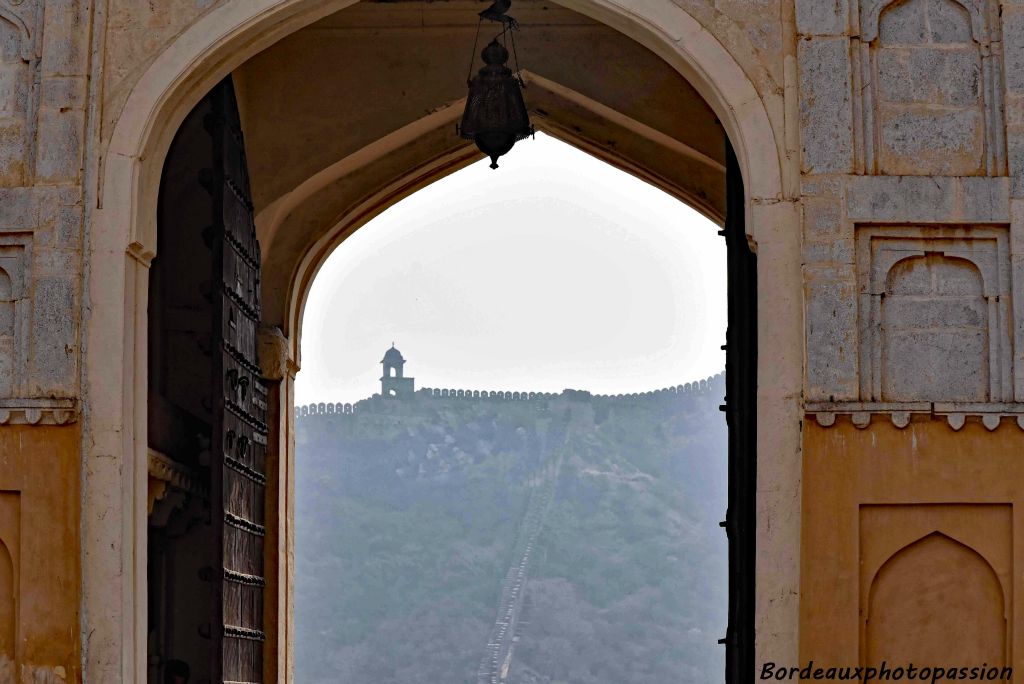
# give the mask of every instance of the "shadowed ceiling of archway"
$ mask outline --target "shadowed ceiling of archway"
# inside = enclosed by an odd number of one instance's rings
[[[467,143],[456,136],[455,124],[460,115],[481,3],[470,0],[360,2],[286,37],[233,72],[246,138],[253,194],[264,251],[264,303],[268,322],[284,323],[287,295],[302,254],[359,203],[437,160],[468,154]],[[528,85],[525,95],[535,125],[665,189],[717,221],[724,215],[724,134],[709,106],[685,79],[650,50],[613,29],[548,1],[517,0],[514,13],[523,28],[515,40]],[[484,23],[477,52],[497,30],[497,25]]]

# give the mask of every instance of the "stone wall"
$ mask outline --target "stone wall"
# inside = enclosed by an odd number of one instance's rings
[[[1011,79],[1004,80],[1004,31],[1008,20],[994,0],[863,0],[838,3],[826,12],[819,3],[797,2],[801,57],[803,262],[806,311],[808,408],[829,424],[837,413],[855,415],[860,425],[871,412],[892,413],[898,425],[905,425],[911,413],[945,414],[958,426],[965,415],[1018,417],[1024,394],[1021,378],[1024,329],[1013,323],[1024,298],[1019,233],[1024,229],[1012,214],[1018,192],[1005,122],[1019,106],[1008,97]]]
[[[1021,531],[1014,521],[1019,514],[1022,470],[1016,460],[1020,453],[1020,429],[1006,424],[992,432],[979,422],[969,422],[957,433],[938,420],[915,421],[903,429],[878,418],[862,430],[845,420],[828,429],[812,423],[806,426],[804,469],[806,512],[803,541],[801,633],[801,664],[813,659],[817,665],[879,665],[884,658],[891,668],[915,664],[944,667],[1021,666],[1020,614],[1011,607],[1020,599]],[[951,638],[949,628],[966,638]],[[914,585],[907,585],[908,572],[914,576]]]
[[[1024,430],[1024,328],[1020,324],[1024,280],[1020,202],[1021,101],[1017,74],[1023,37],[1019,3],[993,0],[846,0],[830,3],[798,1],[803,235],[806,361],[804,448],[801,626],[801,662],[877,666],[881,660],[960,666],[1021,664],[1017,611],[1010,607],[1019,593],[1020,547],[1010,521],[1019,503],[1013,487],[1024,471],[1012,461]],[[921,631],[939,609],[956,612],[976,638],[959,642],[938,631]],[[928,580],[931,599],[924,601],[906,588],[907,572]]]
[[[78,382],[82,262],[83,174],[87,101],[88,43],[90,17],[84,2],[46,3],[42,0],[0,1],[0,423],[64,423],[74,421]]]
[[[85,154],[91,12],[87,3],[74,1],[2,0],[0,4],[0,681],[53,683],[81,681],[80,611],[80,503],[82,498],[79,412],[80,332],[83,313],[83,170]]]
[[[80,431],[77,426],[8,425],[0,429],[0,681],[15,684],[58,684],[81,681],[81,645],[78,638],[80,622],[80,517],[79,506],[81,482],[79,455]]]

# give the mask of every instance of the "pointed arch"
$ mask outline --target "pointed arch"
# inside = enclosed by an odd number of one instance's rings
[[[0,538],[0,680],[5,681],[4,675],[14,676],[16,652],[16,615],[17,595],[16,576],[13,557],[4,540]]]
[[[145,677],[146,514],[147,270],[156,247],[156,211],[161,168],[172,138],[189,111],[219,81],[247,59],[300,28],[351,5],[356,0],[226,0],[211,7],[160,53],[129,89],[123,108],[114,116],[109,144],[90,155],[101,160],[86,173],[87,252],[82,392],[86,410],[82,450],[94,465],[85,475],[82,523],[91,544],[111,551],[83,558],[84,632],[91,634],[83,660],[88,681],[142,681]],[[616,29],[649,49],[684,76],[716,112],[735,150],[744,179],[746,229],[766,258],[757,280],[771,296],[774,315],[760,319],[759,335],[771,338],[780,348],[801,349],[802,338],[798,208],[790,201],[794,164],[784,153],[782,95],[759,92],[738,59],[709,29],[676,3],[614,0],[562,0],[560,4]],[[799,487],[799,388],[803,378],[800,354],[776,361],[769,373],[770,389],[759,392],[758,417],[760,439],[783,445],[784,480]],[[799,491],[785,498],[797,508],[772,514],[783,524],[764,523],[766,536],[758,540],[759,550],[772,553],[786,568],[767,575],[765,595],[797,596],[798,562],[777,549],[791,548],[799,536]],[[762,601],[768,612],[766,633],[795,634],[796,598],[782,602]],[[421,176],[395,193],[410,192],[430,179]],[[780,648],[795,648],[795,637]]]
[[[871,42],[878,39],[881,17],[884,13],[896,5],[915,0],[869,0],[861,16],[861,37],[864,42]],[[959,6],[969,15],[972,37],[978,44],[987,44],[990,39],[987,28],[987,23],[984,12],[984,0],[945,0]]]
[[[937,530],[904,546],[883,563],[872,577],[864,619],[865,663],[915,663],[932,666],[953,662],[964,663],[985,662],[1000,668],[1006,661],[1007,604],[1002,585],[994,568],[977,550]]]
[[[0,302],[8,302],[14,300],[14,287],[12,279],[9,273],[2,267],[0,267]]]
[[[33,42],[33,38],[30,29],[24,20],[20,17],[9,7],[4,2],[0,2],[0,21],[8,23],[14,27],[19,33],[21,37],[19,48],[22,59],[26,62],[30,62],[36,57]]]

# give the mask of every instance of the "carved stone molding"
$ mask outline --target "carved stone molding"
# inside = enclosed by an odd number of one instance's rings
[[[147,511],[149,525],[163,529],[165,533],[175,536],[182,534],[206,515],[205,501],[208,501],[208,486],[192,469],[155,450],[149,449],[147,454],[148,460]]]
[[[203,496],[208,495],[207,487],[190,468],[153,449],[148,449],[148,473],[150,477],[188,493]]]
[[[855,426],[862,429],[867,427],[874,416],[884,416],[900,429],[907,427],[915,415],[933,418],[945,418],[952,430],[959,431],[969,419],[978,420],[990,431],[997,429],[1004,419],[1015,422],[1020,429],[1024,430],[1024,404],[1014,403],[978,403],[920,402],[894,403],[878,402],[813,402],[805,405],[805,413],[823,427],[831,427],[835,425],[839,416],[849,416]]]
[[[298,370],[298,366],[291,357],[289,340],[278,327],[261,324],[258,331],[258,355],[261,374],[264,380],[278,381],[283,379],[289,374],[294,375]]]
[[[165,527],[174,511],[187,506],[189,502],[206,498],[210,495],[207,486],[191,469],[152,449],[147,452],[148,482],[146,489],[146,512],[152,524],[159,527]]]
[[[72,399],[0,399],[0,425],[67,425],[77,421],[78,415],[76,401]]]

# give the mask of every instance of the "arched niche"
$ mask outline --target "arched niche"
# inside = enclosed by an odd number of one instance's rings
[[[982,272],[971,261],[938,253],[926,253],[901,260],[892,267],[886,276],[885,291],[881,301],[882,354],[883,358],[882,398],[887,401],[923,401],[939,396],[956,401],[983,402],[989,400],[989,315]]]
[[[2,539],[0,539],[0,682],[15,682],[16,634],[16,608],[17,592],[15,571],[12,554]]]
[[[862,2],[861,33],[863,40],[870,42],[878,38],[885,22],[882,17],[899,20],[899,12],[912,12],[929,11],[929,7],[914,7],[914,3],[921,0],[867,0]],[[967,26],[972,38],[980,43],[987,43],[989,39],[985,14],[985,0],[924,0],[934,3],[936,15],[939,19],[949,17],[951,13],[958,10],[967,16]],[[896,9],[895,17],[889,11]]]
[[[895,175],[999,175],[1005,171],[1005,146],[1002,135],[1001,67],[999,49],[992,50],[988,0],[868,0],[862,3],[861,26],[864,93],[864,134],[867,171]]]
[[[14,370],[16,355],[15,333],[17,329],[16,322],[16,298],[15,284],[10,273],[0,265],[0,397],[12,396],[14,387]]]
[[[14,334],[14,304],[15,300],[14,291],[14,285],[11,276],[0,266],[0,336],[10,336]]]
[[[892,667],[909,665],[946,667],[985,663],[1001,668],[1006,659],[1006,602],[1002,586],[994,569],[977,551],[940,532],[933,532],[905,546],[890,557],[879,569],[872,581],[865,616],[863,664],[877,667],[884,661]]]
[[[1008,231],[1003,226],[902,226],[860,226],[856,232],[859,304],[861,400],[869,401],[904,402],[994,402],[1012,400],[1014,356],[1012,340],[1012,287]]]

